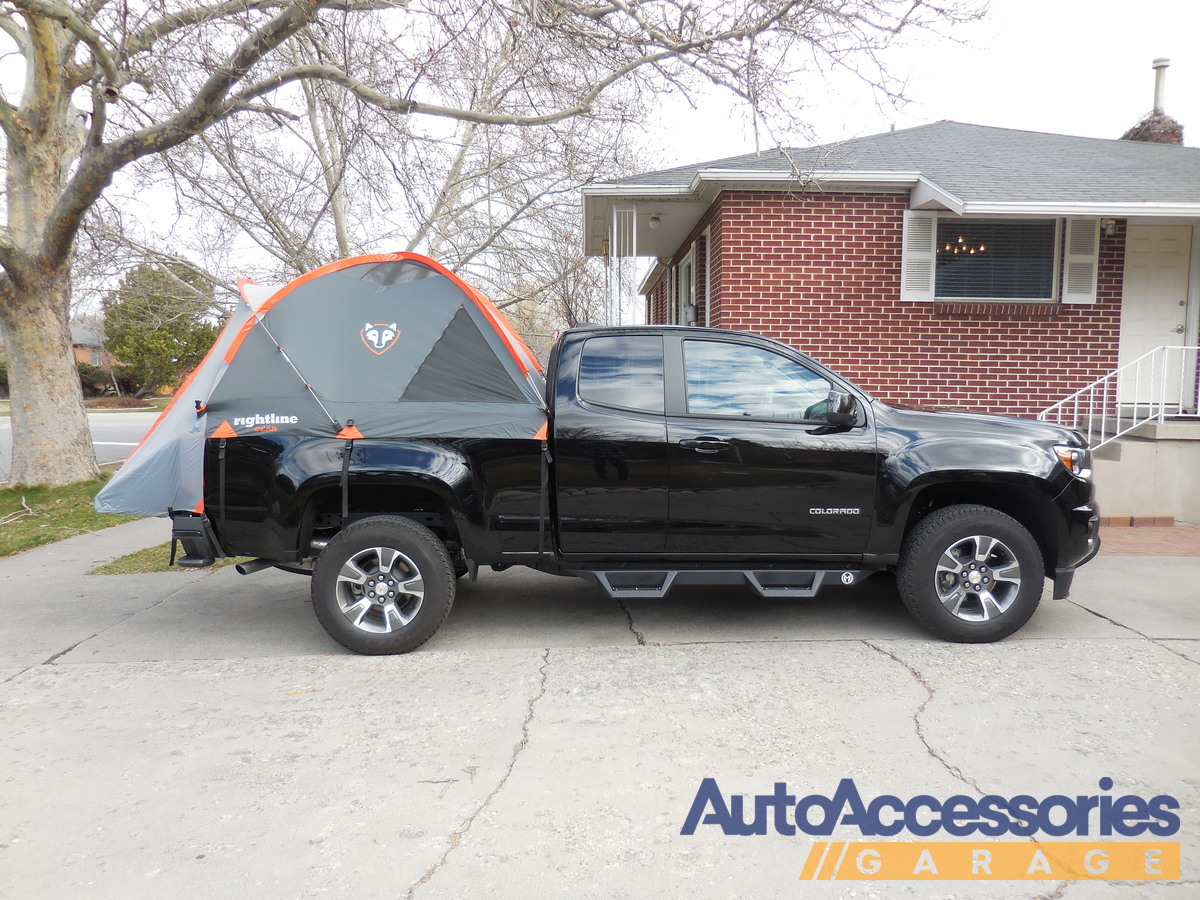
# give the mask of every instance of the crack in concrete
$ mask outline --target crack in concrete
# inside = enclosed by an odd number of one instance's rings
[[[1200,665],[1200,661],[1194,660],[1185,655],[1162,643],[1160,639],[1154,638],[1132,627],[1085,606],[1067,597],[1067,602],[1086,612],[1111,624],[1137,635],[1146,641],[1192,664]]]
[[[635,628],[631,611],[622,600],[618,599],[617,602],[620,609],[625,613],[630,631],[634,636],[639,646],[646,646],[647,642],[643,634]]]
[[[28,666],[19,671],[0,682],[0,685],[6,684],[16,679],[35,668],[35,666]]]
[[[927,696],[914,713],[912,717],[917,735],[930,757],[934,759],[956,779],[969,787],[981,796],[986,796],[988,792],[984,790],[958,767],[952,764],[934,749],[925,734],[921,717],[928,704],[934,699],[935,693],[933,688],[915,668],[891,652],[864,639],[861,643],[892,660],[903,667],[926,692]]]
[[[529,700],[526,707],[526,713],[521,730],[521,738],[514,746],[513,751],[503,774],[497,783],[476,809],[453,830],[448,838],[444,852],[408,890],[405,897],[411,900],[418,889],[429,882],[445,864],[450,856],[473,826],[477,818],[493,801],[509,780],[519,757],[529,744],[530,726],[534,717],[535,707],[545,694],[547,685],[548,671],[551,650],[548,648],[543,651],[540,669],[540,683],[537,691]]]
[[[57,660],[68,654],[83,644],[95,638],[109,630],[153,609],[169,600],[181,592],[202,580],[202,578],[179,587],[152,604],[140,610],[131,613],[120,619],[105,626],[90,636],[82,638],[74,644],[52,655],[40,664],[44,666],[57,664]],[[215,570],[204,574],[205,578],[209,577]]]
[[[1059,881],[1050,893],[1041,894],[1035,897],[1031,900],[1061,900],[1061,899],[1072,882],[1067,880]]]

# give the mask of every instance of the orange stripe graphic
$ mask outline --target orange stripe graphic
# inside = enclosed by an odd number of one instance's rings
[[[801,880],[824,879],[847,881],[1035,880],[1178,881],[1180,877],[1180,846],[1179,842],[1087,841],[1062,842],[994,841],[879,842],[847,842],[841,845],[814,842],[801,871]],[[820,849],[820,860],[812,864]]]

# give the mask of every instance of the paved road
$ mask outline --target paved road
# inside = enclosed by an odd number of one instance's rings
[[[805,601],[761,600],[730,590],[692,590],[661,600],[616,604],[581,582],[512,569],[464,586],[445,627],[421,651],[390,659],[349,656],[323,634],[309,609],[304,578],[271,570],[243,578],[229,569],[136,576],[87,576],[93,564],[165,537],[165,522],[149,519],[0,561],[0,896],[25,898],[298,897],[561,897],[1046,898],[1122,900],[1200,896],[1200,780],[1198,771],[1200,672],[1200,559],[1102,556],[1079,573],[1073,601],[1050,601],[1016,637],[997,645],[956,646],[929,639],[907,618],[886,578]],[[815,837],[727,836],[712,824],[681,836],[682,824],[705,776],[728,794],[770,794],[780,781],[794,794],[832,794],[841,778],[853,778],[864,796],[1097,795],[1102,777],[1115,779],[1111,794],[1172,795],[1182,804],[1183,884],[1039,881],[887,883],[797,881]],[[857,831],[840,825],[831,840],[855,840]]]
[[[124,460],[160,414],[156,412],[98,412],[88,414],[88,420],[98,460],[101,464]],[[11,470],[12,441],[11,420],[6,416],[0,418],[0,483],[7,481]]]

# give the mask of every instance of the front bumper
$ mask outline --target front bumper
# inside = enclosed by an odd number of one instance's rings
[[[1099,533],[1100,518],[1098,505],[1093,501],[1072,509],[1068,514],[1067,518],[1065,539],[1060,554],[1060,565],[1054,570],[1054,599],[1066,599],[1069,595],[1075,569],[1089,562],[1098,554],[1101,544]]]

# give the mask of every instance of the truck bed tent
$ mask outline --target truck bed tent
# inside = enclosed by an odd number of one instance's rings
[[[210,438],[238,439],[266,433],[350,439],[417,437],[536,439],[545,436],[544,382],[537,360],[501,313],[481,294],[438,263],[411,252],[353,257],[315,270],[274,291],[243,280],[238,305],[215,344],[123,466],[96,496],[97,511],[161,516],[172,510],[203,511],[203,442]]]

